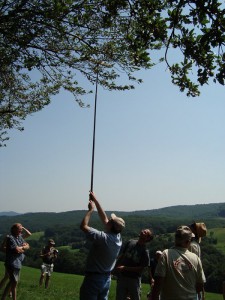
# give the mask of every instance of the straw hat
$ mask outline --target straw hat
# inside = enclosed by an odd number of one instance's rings
[[[195,232],[195,234],[199,237],[205,237],[207,233],[207,229],[205,223],[195,223],[196,234]]]
[[[201,238],[206,236],[207,232],[207,229],[205,223],[201,222],[198,223],[196,222],[192,224],[191,223],[190,227],[192,231],[195,235],[196,239],[198,239],[199,243],[201,242]]]

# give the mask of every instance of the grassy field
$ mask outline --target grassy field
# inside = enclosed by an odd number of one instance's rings
[[[44,287],[39,287],[38,284],[40,274],[40,270],[27,267],[23,267],[21,273],[21,277],[20,282],[18,288],[18,300],[79,300],[79,289],[82,282],[83,278],[82,276],[69,274],[57,273],[53,273],[50,284],[49,289],[44,289]],[[206,293],[206,300],[222,300],[222,295],[216,294]],[[112,280],[112,284],[110,289],[109,300],[115,300],[115,292],[116,282]],[[142,288],[142,300],[147,300],[146,296],[149,289],[149,285],[143,283]],[[0,277],[2,277],[4,273],[4,266],[2,262],[0,262]]]
[[[215,246],[218,250],[225,254],[225,228],[214,228],[209,230],[208,231],[207,235],[210,239],[210,235],[212,235],[212,237],[217,239],[217,244]]]
[[[44,234],[44,232],[42,231],[40,232],[36,232],[32,233],[32,235],[26,239],[29,241],[30,240],[37,240],[38,241]]]
[[[75,253],[80,251],[80,249],[72,249],[71,246],[60,246],[56,248],[59,250],[67,250],[71,252]]]

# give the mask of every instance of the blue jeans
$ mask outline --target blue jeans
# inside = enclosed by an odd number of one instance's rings
[[[95,273],[91,274],[87,274],[85,277],[80,289],[80,300],[107,300],[108,298],[109,290],[111,282],[111,278],[110,274],[100,274]]]

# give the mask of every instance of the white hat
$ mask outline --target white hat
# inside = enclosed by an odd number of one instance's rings
[[[122,218],[118,217],[113,213],[112,212],[111,217],[113,221],[115,230],[119,232],[123,231],[122,230],[125,226],[125,222]]]

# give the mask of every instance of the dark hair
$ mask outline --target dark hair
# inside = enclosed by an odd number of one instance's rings
[[[14,224],[13,224],[10,230],[10,231],[12,235],[15,233],[15,229],[16,231],[21,224],[20,223],[16,223]]]

